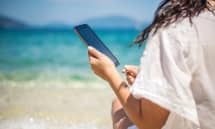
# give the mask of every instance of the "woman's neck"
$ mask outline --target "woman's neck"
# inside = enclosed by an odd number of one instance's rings
[[[212,7],[215,7],[215,0],[209,0],[209,4],[210,3]]]

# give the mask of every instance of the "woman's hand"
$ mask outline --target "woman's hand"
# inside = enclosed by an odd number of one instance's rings
[[[126,75],[126,79],[130,86],[131,85],[132,85],[138,73],[138,67],[134,65],[125,65],[123,69],[123,73],[127,74]]]
[[[113,62],[105,55],[100,52],[94,48],[89,46],[88,49],[89,62],[91,66],[91,67],[95,74],[107,81],[109,81],[113,73],[117,72],[117,71]]]

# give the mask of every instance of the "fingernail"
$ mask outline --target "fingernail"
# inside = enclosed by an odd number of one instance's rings
[[[126,70],[124,69],[123,68],[122,73],[125,73]]]
[[[88,46],[88,49],[93,49],[93,47],[92,46]]]

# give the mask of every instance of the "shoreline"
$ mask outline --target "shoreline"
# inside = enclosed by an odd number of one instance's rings
[[[80,125],[86,125],[90,126],[91,124],[97,128],[103,128],[105,129],[112,128],[111,121],[111,117],[110,112],[112,99],[114,98],[114,95],[109,87],[97,88],[87,87],[83,88],[65,87],[51,87],[53,86],[45,87],[40,86],[36,87],[30,87],[24,86],[20,87],[12,86],[8,86],[0,86],[0,129],[3,129],[2,125],[14,126],[14,128],[9,129],[15,129],[15,123],[18,121],[26,121],[26,119],[31,122],[32,121],[41,123],[40,121],[44,122],[49,125],[50,123],[53,124],[73,126]],[[105,84],[99,83],[96,85],[103,85]]]

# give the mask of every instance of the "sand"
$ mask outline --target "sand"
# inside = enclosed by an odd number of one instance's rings
[[[18,87],[8,86],[0,86],[0,129],[46,129],[50,128],[55,129],[55,128],[62,129],[86,129],[108,129],[112,128],[111,121],[110,112],[111,106],[111,102],[114,96],[113,92],[111,90],[108,86],[101,88],[91,88],[57,87],[44,87],[40,86],[36,87],[30,87],[22,86]]]

